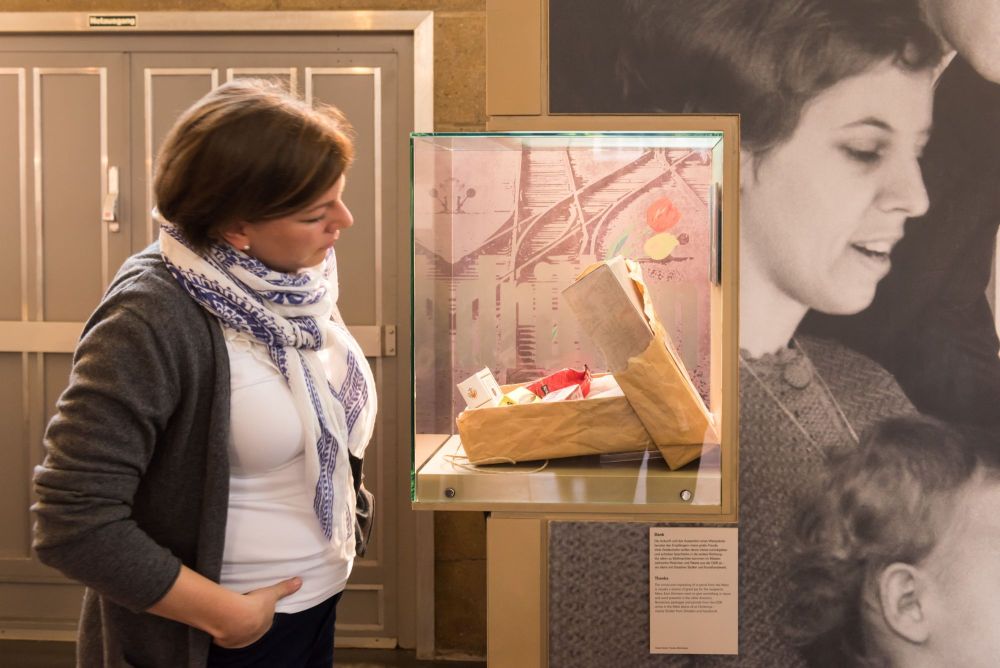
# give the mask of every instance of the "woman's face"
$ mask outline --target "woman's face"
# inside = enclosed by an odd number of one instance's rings
[[[924,214],[929,204],[918,162],[930,128],[932,104],[932,71],[908,72],[886,62],[860,75],[845,79],[820,93],[803,108],[800,121],[790,138],[758,158],[745,151],[741,167],[742,262],[750,280],[762,280],[803,306],[828,313],[849,314],[865,309],[873,300],[877,284],[890,269],[889,251],[902,237],[906,219]]]
[[[231,236],[231,232],[223,235],[233,246],[242,249],[249,244],[250,249],[246,252],[274,270],[291,273],[301,269],[318,265],[339,237],[340,231],[353,225],[353,217],[342,200],[346,177],[342,174],[331,188],[319,198],[302,210],[281,218],[260,222],[236,224],[237,236]]]

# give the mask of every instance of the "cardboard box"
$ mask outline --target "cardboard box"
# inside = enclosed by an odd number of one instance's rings
[[[456,421],[462,443],[470,462],[474,464],[494,464],[650,449],[656,447],[626,397],[571,400],[551,403],[539,401],[527,404],[480,408],[461,412]],[[500,387],[505,394],[522,385],[505,385]]]
[[[495,405],[500,401],[503,394],[489,368],[485,368],[458,384],[458,389],[466,403],[468,408],[476,408],[487,405]]]

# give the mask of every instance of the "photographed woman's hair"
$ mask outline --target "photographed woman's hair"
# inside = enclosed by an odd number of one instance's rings
[[[832,453],[823,479],[800,505],[791,547],[793,568],[788,606],[788,636],[800,647],[810,666],[832,667],[859,666],[886,666],[885,659],[866,622],[879,616],[877,578],[891,563],[919,564],[933,550],[956,508],[956,497],[971,482],[983,478],[1000,480],[997,446],[980,436],[959,432],[931,418],[906,417],[887,420],[874,427],[860,444]]]
[[[352,129],[341,112],[331,105],[320,104],[309,105],[277,84],[266,80],[240,79],[219,86],[182,114],[166,137],[157,158],[154,182],[155,204],[162,215],[178,227],[194,248],[203,249],[213,240],[216,231],[233,221],[259,222],[282,217],[303,209],[325,193],[347,169],[353,158]]]
[[[943,55],[938,39],[923,22],[915,0],[626,0],[619,42],[617,73],[623,93],[622,112],[741,113],[741,137],[744,147],[761,154],[789,137],[798,123],[804,105],[822,91],[844,79],[862,73],[881,62],[890,61],[905,69],[918,70],[935,66]]]

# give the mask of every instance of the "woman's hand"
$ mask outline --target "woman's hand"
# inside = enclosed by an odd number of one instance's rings
[[[177,578],[169,591],[155,604],[146,611],[199,629],[211,635],[215,644],[225,648],[233,649],[247,646],[262,637],[271,627],[277,601],[297,591],[302,585],[301,578],[294,577],[263,588],[242,594],[231,591],[197,573],[186,566],[182,566]]]
[[[301,579],[297,577],[282,581],[270,586],[248,592],[241,597],[245,606],[245,611],[236,615],[222,632],[213,636],[213,643],[223,648],[234,649],[245,647],[259,640],[272,626],[277,601],[297,591],[302,585]]]

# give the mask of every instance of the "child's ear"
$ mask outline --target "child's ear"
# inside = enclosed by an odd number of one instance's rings
[[[930,627],[926,602],[921,599],[925,596],[924,574],[917,568],[909,564],[896,562],[884,569],[878,579],[879,596],[884,620],[892,631],[909,642],[921,644],[928,640],[930,633]]]

